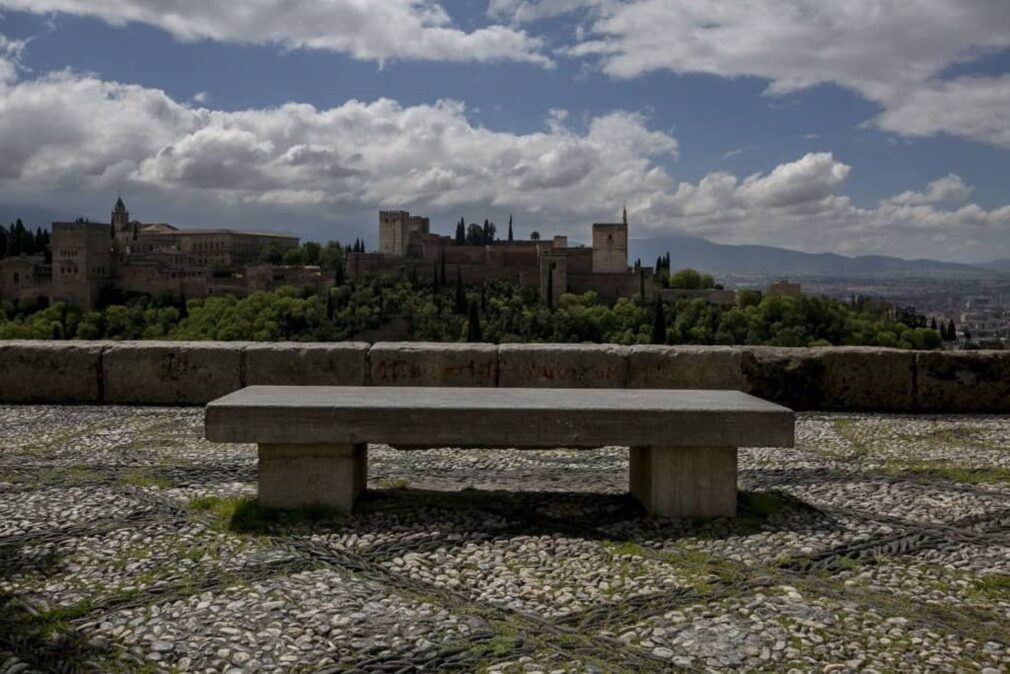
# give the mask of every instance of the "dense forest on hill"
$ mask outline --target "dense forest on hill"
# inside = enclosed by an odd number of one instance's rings
[[[174,305],[169,298],[141,298],[88,313],[62,302],[46,308],[4,302],[0,308],[0,339],[153,339],[291,341],[330,341],[351,339],[397,321],[406,326],[408,339],[432,341],[652,343],[683,344],[741,344],[786,346],[871,345],[926,349],[939,348],[942,339],[935,329],[908,326],[890,319],[885,312],[815,296],[787,297],[739,290],[736,306],[713,306],[700,299],[646,305],[637,297],[605,302],[593,293],[563,295],[556,306],[547,306],[535,291],[502,281],[467,287],[455,280],[419,282],[385,278],[357,284],[342,282],[319,297],[291,288],[255,293],[247,298],[221,297],[190,300],[184,305]]]

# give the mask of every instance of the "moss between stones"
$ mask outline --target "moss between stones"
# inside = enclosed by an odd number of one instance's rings
[[[927,479],[937,479],[976,484],[1010,482],[1010,469],[995,466],[970,468],[953,465],[949,462],[941,460],[930,461],[920,460],[918,461],[893,461],[886,464],[883,469],[885,473],[894,475],[899,474],[910,474]]]
[[[245,534],[265,534],[280,528],[309,524],[311,525],[329,522],[338,522],[344,519],[345,515],[331,508],[323,506],[312,506],[291,510],[283,510],[264,507],[253,497],[239,497],[225,498],[209,496],[191,499],[187,505],[193,511],[207,513],[215,518],[219,529]]]

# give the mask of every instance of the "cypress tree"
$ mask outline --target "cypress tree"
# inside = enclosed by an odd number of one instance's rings
[[[661,299],[657,300],[651,339],[652,344],[666,344],[667,331],[664,307],[664,302]]]
[[[509,216],[508,237],[508,241],[513,241],[513,232],[512,215],[510,212]]]
[[[553,297],[553,262],[548,268],[547,291],[547,305],[549,310],[553,311],[554,306]]]
[[[441,256],[441,261],[440,272],[439,277],[440,285],[444,286],[446,282],[446,264],[444,252]]]
[[[469,311],[467,335],[467,341],[473,343],[483,341],[478,310],[476,302],[471,301],[469,305]]]
[[[457,267],[457,273],[455,299],[455,305],[454,310],[456,314],[463,315],[467,309],[467,304],[465,292],[460,269],[461,268]]]
[[[328,320],[332,321],[334,316],[335,309],[332,291],[328,288],[327,293],[326,313]]]
[[[638,266],[639,276],[640,294],[641,300],[644,305],[645,301],[645,282],[644,269],[640,265]]]

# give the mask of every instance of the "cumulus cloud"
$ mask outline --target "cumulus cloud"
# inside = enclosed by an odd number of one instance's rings
[[[759,242],[817,251],[948,256],[951,241],[977,240],[992,243],[982,250],[993,257],[1009,254],[1010,206],[989,210],[966,202],[972,189],[953,174],[865,209],[855,206],[843,190],[852,168],[829,152],[814,152],[747,177],[716,171],[693,182],[677,180],[670,171],[680,147],[672,135],[651,129],[648,117],[619,110],[572,125],[562,110],[547,111],[543,131],[517,133],[496,131],[471,122],[464,103],[448,100],[408,107],[392,100],[352,101],[327,109],[292,102],[276,108],[224,111],[178,102],[160,90],[100,80],[94,76],[64,71],[0,86],[0,203],[64,209],[73,214],[93,215],[122,187],[137,217],[200,226],[252,226],[341,239],[374,235],[375,210],[387,206],[430,215],[445,233],[460,215],[474,218],[515,213],[518,231],[568,232],[574,241],[587,239],[591,222],[614,219],[627,203],[635,237],[685,231],[725,242]]]
[[[239,2],[208,2],[204,0],[0,0],[0,8],[35,13],[64,13],[98,18],[115,25],[137,22],[161,28],[181,40],[207,40],[259,44],[275,44],[290,48],[319,49],[346,53],[357,59],[380,62],[398,59],[489,62],[507,60],[532,62],[546,67],[553,64],[542,52],[542,41],[522,31],[497,24],[467,32],[455,26],[449,14],[437,0],[245,0]]]
[[[897,204],[919,204],[936,203],[950,201],[963,201],[969,197],[974,188],[966,184],[961,177],[953,173],[949,173],[948,175],[929,183],[925,192],[907,191],[892,197],[887,201]]]
[[[1010,48],[1010,13],[1004,0],[902,0],[855,0],[826,3],[819,0],[688,0],[681,2],[642,0],[620,3],[597,0],[500,0],[493,4],[500,15],[528,21],[581,6],[591,8],[592,21],[582,40],[563,51],[572,56],[597,58],[603,71],[616,78],[633,78],[655,70],[710,74],[725,77],[751,76],[769,80],[768,94],[783,94],[826,83],[841,85],[882,106],[884,112],[871,122],[883,129],[909,137],[945,133],[1010,147],[1010,79],[1006,77],[965,77],[943,80],[943,72],[952,65],[970,62],[987,53]]]
[[[997,77],[966,76],[947,81],[930,82],[904,96],[888,102],[886,109],[871,122],[879,128],[906,136],[930,136],[942,133],[948,133],[1010,149],[1010,74]]]

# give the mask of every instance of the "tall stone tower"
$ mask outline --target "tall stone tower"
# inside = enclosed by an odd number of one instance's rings
[[[625,207],[621,223],[594,223],[592,227],[593,233],[593,244],[592,269],[593,273],[625,273],[628,268],[628,231],[627,212]]]
[[[115,240],[124,242],[128,240],[132,237],[132,226],[131,228],[129,213],[126,208],[125,204],[120,196],[117,200],[112,211],[111,216],[112,233]]]
[[[403,211],[379,211],[379,252],[387,255],[400,256],[406,256],[412,234],[422,235],[430,232],[430,222],[428,218],[417,216],[411,216],[409,212]]]

